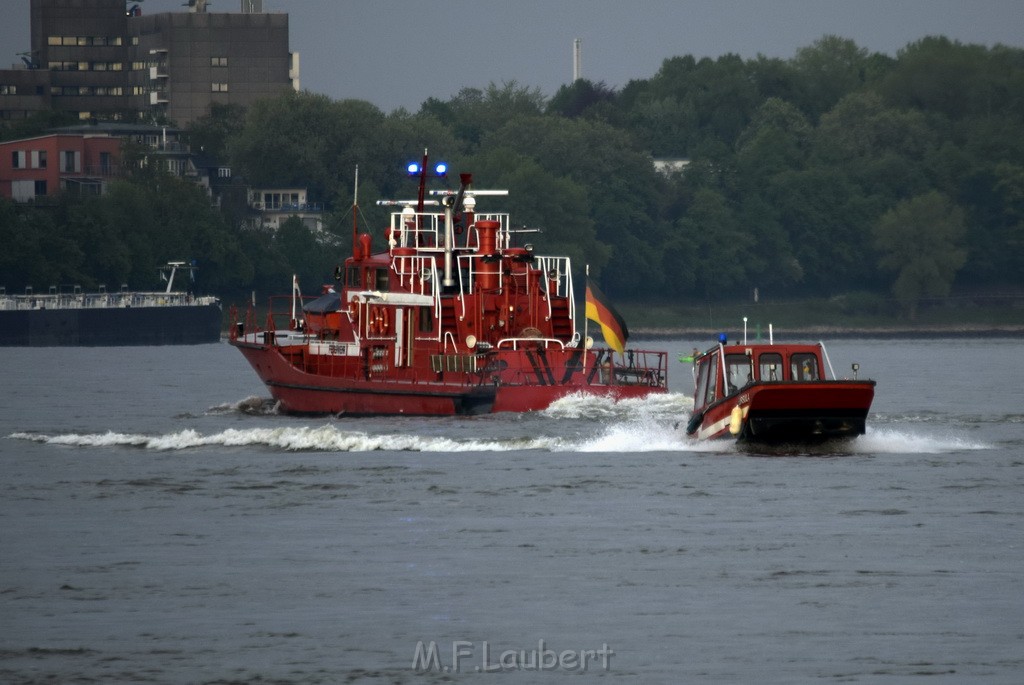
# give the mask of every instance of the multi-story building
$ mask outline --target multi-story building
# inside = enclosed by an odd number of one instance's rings
[[[249,189],[248,194],[250,208],[255,214],[251,223],[254,226],[275,231],[289,218],[298,217],[309,230],[322,231],[323,206],[318,203],[309,203],[306,188],[269,188],[265,189]]]
[[[87,135],[72,133],[54,133],[48,135],[0,143],[0,197],[21,201],[30,201],[64,192],[84,194],[100,194],[106,181],[120,174],[121,139],[105,135]]]
[[[164,114],[179,126],[207,114],[211,103],[247,104],[299,86],[298,55],[289,51],[287,13],[263,13],[260,0],[243,0],[237,13],[208,13],[205,0],[191,0],[189,13],[161,13],[146,15],[126,0],[31,0],[31,52],[24,69],[0,70],[0,119],[19,119],[47,109],[72,112],[84,119],[96,118],[119,119],[133,115]]]
[[[111,179],[130,174],[142,168],[158,169],[201,186],[218,206],[238,195],[240,204],[236,218],[251,227],[275,231],[289,218],[297,216],[311,231],[323,232],[323,205],[309,201],[306,187],[250,189],[232,175],[230,168],[200,154],[195,154],[183,140],[181,130],[172,127],[120,122],[91,122],[85,124],[54,129],[43,135],[0,143],[0,197],[20,202],[44,203],[61,193],[84,194],[101,194]]]

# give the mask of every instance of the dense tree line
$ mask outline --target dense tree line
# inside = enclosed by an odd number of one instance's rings
[[[1024,49],[967,45],[936,36],[910,44],[893,57],[870,53],[848,40],[828,35],[789,59],[673,56],[650,78],[630,82],[620,90],[581,79],[550,97],[516,83],[464,89],[449,100],[429,99],[414,114],[403,109],[387,114],[369,103],[294,92],[248,108],[219,107],[189,128],[192,144],[224,159],[252,186],[301,186],[332,208],[326,235],[315,236],[295,221],[274,235],[241,229],[244,211],[225,202],[218,211],[197,191],[166,179],[146,176],[116,185],[108,196],[37,213],[0,205],[1,283],[131,280],[163,260],[187,255],[207,264],[206,286],[227,293],[286,288],[290,272],[299,271],[306,283],[324,280],[348,250],[355,167],[359,167],[361,220],[379,239],[388,216],[373,203],[383,197],[411,197],[416,187],[398,170],[426,148],[459,171],[473,171],[478,187],[508,188],[511,196],[496,209],[510,210],[514,224],[543,229],[536,242],[545,253],[569,254],[580,269],[585,262],[614,298],[746,298],[755,289],[768,296],[836,295],[855,291],[895,295],[912,313],[919,299],[960,289],[1019,290],[1024,269]],[[652,158],[687,159],[685,172],[664,174],[656,171]]]

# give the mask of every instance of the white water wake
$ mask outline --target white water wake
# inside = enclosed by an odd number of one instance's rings
[[[665,452],[738,453],[746,451],[729,441],[699,442],[687,438],[681,430],[657,421],[639,420],[611,424],[592,437],[572,438],[534,435],[499,439],[461,438],[410,434],[372,434],[341,429],[333,425],[320,426],[230,429],[208,434],[191,429],[160,435],[148,435],[110,431],[92,434],[72,434],[13,433],[8,438],[61,446],[90,448],[105,447],[122,447],[158,451],[173,451],[212,447],[254,447],[290,451],[333,452],[404,451],[431,452],[495,452],[533,450],[552,452],[607,452],[620,453]],[[936,437],[889,429],[871,431],[853,440],[825,450],[810,449],[810,454],[926,454],[991,449],[988,445],[956,436]]]
[[[697,441],[685,436],[682,426],[692,409],[692,398],[681,394],[668,394],[618,401],[575,393],[554,403],[546,410],[527,415],[534,420],[521,424],[514,422],[525,415],[510,415],[510,422],[502,425],[501,437],[436,435],[439,424],[433,423],[433,430],[377,433],[349,429],[350,424],[232,428],[208,434],[192,429],[157,435],[123,432],[48,434],[37,432],[15,432],[9,438],[59,446],[91,448],[120,447],[159,451],[172,451],[214,447],[236,448],[251,447],[290,451],[329,452],[407,451],[426,452],[496,452],[534,450],[551,452],[614,453],[671,452],[744,454],[747,450],[731,441]],[[918,426],[894,428],[891,424],[880,428],[869,425],[866,435],[822,449],[780,450],[780,454],[836,455],[893,454],[920,454],[991,449],[989,445],[951,433],[943,435],[921,433]],[[242,414],[258,417],[278,415],[277,403],[268,398],[250,397],[208,409],[206,415]],[[573,429],[573,437],[542,434],[561,432],[566,424]],[[753,450],[757,454],[774,453],[770,450]],[[462,430],[472,425],[455,424]],[[500,415],[487,418],[501,420]]]

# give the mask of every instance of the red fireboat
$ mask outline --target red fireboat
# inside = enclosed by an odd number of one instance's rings
[[[508,213],[477,213],[477,201],[507,195],[507,191],[473,190],[471,174],[460,174],[460,189],[426,192],[427,156],[418,170],[420,192],[416,200],[379,202],[399,209],[391,215],[385,251],[373,252],[371,235],[358,233],[354,202],[352,255],[335,273],[337,284],[324,287],[321,296],[303,304],[294,283],[287,325],[277,326],[273,298],[265,326],[258,327],[251,307],[245,321],[233,324],[229,341],[243,353],[285,413],[365,415],[450,415],[543,410],[560,398],[577,393],[620,400],[667,392],[667,352],[593,347],[586,326],[580,332],[569,258],[535,255],[531,244],[515,244],[523,232],[510,227]],[[611,344],[625,344],[624,326],[598,318],[615,312],[605,303],[587,301]]]
[[[723,335],[718,345],[694,356],[694,407],[686,428],[686,434],[699,439],[727,438],[746,443],[797,444],[849,439],[865,433],[867,416],[873,400],[876,381],[857,378],[859,364],[851,364],[853,378],[840,379],[835,374],[823,343],[811,344],[775,343],[771,331],[768,342],[741,342],[729,343]]]

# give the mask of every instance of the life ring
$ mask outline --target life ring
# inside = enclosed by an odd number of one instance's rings
[[[352,324],[353,329],[357,329],[359,324],[359,306],[355,299],[349,302],[348,313],[349,319]]]
[[[368,323],[368,327],[371,334],[376,335],[386,335],[388,330],[389,323],[387,310],[384,306],[376,305],[371,308]]]

